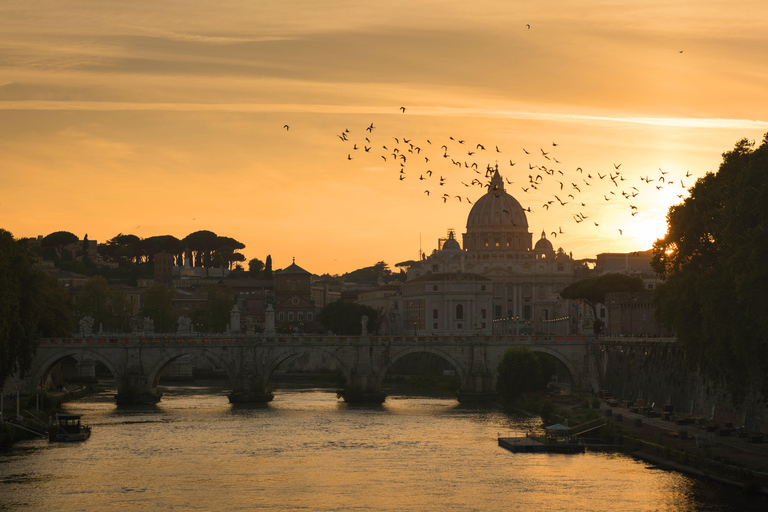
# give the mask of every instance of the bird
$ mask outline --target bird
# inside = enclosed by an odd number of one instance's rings
[[[282,127],[285,128],[287,132],[289,129],[289,124],[288,126],[287,124]]]
[[[623,235],[623,233],[622,229],[618,229],[620,235]]]
[[[375,128],[373,123],[371,123],[366,129],[367,131],[372,132],[373,129]]]
[[[430,193],[430,192],[429,190],[427,190],[423,191],[427,194],[428,197]]]
[[[615,169],[619,169],[622,164],[620,162],[618,165],[614,163],[613,166],[614,164]]]
[[[526,24],[527,29],[530,29],[531,28],[530,24]]]
[[[406,107],[402,106],[401,108],[400,106],[400,110],[404,113],[406,111]]]
[[[522,148],[523,150],[526,154],[531,154],[524,148]]]
[[[348,160],[352,160],[353,158],[352,159],[351,154],[348,154]]]
[[[515,163],[510,160],[510,166],[513,166],[517,163]]]

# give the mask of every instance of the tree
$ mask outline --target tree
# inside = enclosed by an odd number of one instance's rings
[[[361,268],[344,275],[345,280],[355,283],[370,284],[376,284],[379,278],[389,278],[393,274],[385,262],[381,261],[372,266]]]
[[[145,290],[142,294],[142,301],[141,316],[145,316],[152,319],[156,332],[165,333],[173,332],[176,322],[176,317],[173,307],[173,300],[175,296],[175,288],[161,283],[156,283]]]
[[[218,236],[213,232],[205,230],[201,230],[190,234],[181,241],[181,245],[192,251],[195,257],[193,267],[205,267],[210,268],[212,265],[212,252],[217,248]]]
[[[380,321],[377,311],[370,307],[355,303],[339,300],[328,304],[321,309],[318,318],[325,330],[342,335],[360,335],[362,331],[362,317],[367,315],[368,319],[367,328],[369,333],[374,333],[378,332]]]
[[[258,278],[263,270],[265,266],[263,262],[257,258],[253,258],[248,262],[249,272],[251,278]]]
[[[505,352],[497,368],[496,389],[502,399],[507,402],[511,401],[521,393],[534,391],[544,388],[545,384],[542,371],[542,366],[537,354],[526,347],[509,347]]]
[[[78,301],[76,314],[78,318],[89,316],[94,319],[94,328],[110,331],[119,331],[127,328],[130,309],[130,305],[127,299],[127,294],[122,289],[112,289],[105,278],[97,275],[88,280],[84,285]]]
[[[190,312],[190,318],[197,332],[221,333],[226,331],[230,320],[230,313],[235,302],[232,289],[228,287],[214,286],[206,287],[207,296],[206,303]]]
[[[268,255],[266,259],[265,266],[263,272],[263,279],[270,280],[272,279],[272,260],[271,255]]]
[[[565,299],[580,300],[586,304],[591,308],[594,320],[593,325],[594,332],[597,336],[602,330],[603,323],[599,318],[597,312],[597,304],[605,304],[605,297],[607,293],[624,292],[637,292],[644,291],[643,283],[641,278],[617,273],[609,273],[598,277],[585,279],[575,282],[568,286],[560,292],[560,296]]]
[[[61,260],[64,256],[64,248],[67,246],[78,242],[79,238],[71,232],[63,231],[57,231],[46,236],[41,240],[40,245],[43,249],[53,249],[57,257]]]
[[[768,276],[768,210],[765,206],[765,198],[768,194],[768,133],[756,150],[753,143],[745,139],[738,142],[732,151],[724,153],[722,162],[717,173],[708,173],[697,181],[683,203],[671,207],[667,215],[668,231],[665,237],[654,242],[652,264],[656,273],[666,281],[655,290],[656,317],[671,329],[686,350],[687,360],[700,368],[706,375],[725,384],[736,400],[742,399],[750,388],[761,389],[764,395],[768,395],[768,379],[763,377],[768,370]]]
[[[23,242],[16,241],[8,231],[0,229],[0,393],[7,378],[17,372],[23,375],[29,368],[34,357],[39,339],[41,335],[68,335],[72,317],[68,315],[67,302],[60,284],[54,279],[41,273],[33,268],[34,255]]]

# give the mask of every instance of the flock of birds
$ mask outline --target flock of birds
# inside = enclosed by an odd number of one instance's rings
[[[419,140],[406,136],[379,136],[378,127],[373,123],[354,131],[345,129],[335,135],[344,146],[347,160],[368,159],[368,165],[376,164],[395,173],[400,182],[418,181],[424,185],[424,196],[444,202],[457,201],[470,204],[488,188],[496,169],[505,180],[505,191],[516,197],[520,191],[531,196],[529,203],[538,199],[539,204],[523,208],[528,213],[566,208],[575,223],[592,223],[596,227],[601,226],[592,216],[589,208],[614,202],[623,202],[628,213],[633,218],[641,213],[634,198],[643,193],[677,186],[679,199],[686,197],[687,189],[683,177],[673,178],[670,173],[659,168],[658,172],[637,176],[626,176],[620,163],[613,163],[612,167],[604,171],[586,170],[581,167],[570,167],[559,160],[556,154],[559,144],[555,142],[548,143],[546,147],[509,149],[451,136],[444,140]],[[561,227],[550,233],[555,237],[565,233]],[[400,107],[400,112],[405,115],[407,107]],[[623,229],[617,228],[619,235],[623,235]],[[691,178],[691,173],[687,172],[684,178]],[[286,131],[290,130],[289,125],[283,125]]]

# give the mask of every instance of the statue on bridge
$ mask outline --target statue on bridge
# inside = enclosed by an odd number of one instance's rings
[[[94,318],[87,315],[80,319],[79,324],[80,332],[80,336],[84,338],[93,336],[93,330]]]
[[[181,316],[178,318],[178,322],[177,333],[180,334],[191,334],[191,319],[185,316]]]

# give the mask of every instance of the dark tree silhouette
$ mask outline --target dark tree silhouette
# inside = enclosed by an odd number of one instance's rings
[[[671,207],[668,213],[668,231],[665,237],[654,242],[652,267],[665,281],[655,292],[657,318],[674,331],[680,343],[686,348],[687,360],[698,366],[708,375],[723,382],[738,400],[751,389],[762,389],[764,397],[768,392],[768,341],[768,210],[765,203],[768,192],[768,133],[756,150],[753,143],[745,139],[738,142],[732,151],[724,153],[722,162],[717,173],[708,173],[697,181],[683,203]]]
[[[591,308],[593,315],[593,330],[595,334],[600,334],[604,323],[599,319],[597,312],[597,305],[605,302],[605,297],[607,293],[619,292],[637,292],[644,291],[643,283],[641,278],[617,273],[610,273],[598,277],[585,279],[575,282],[568,286],[559,293],[562,298],[574,300],[581,300]]]

